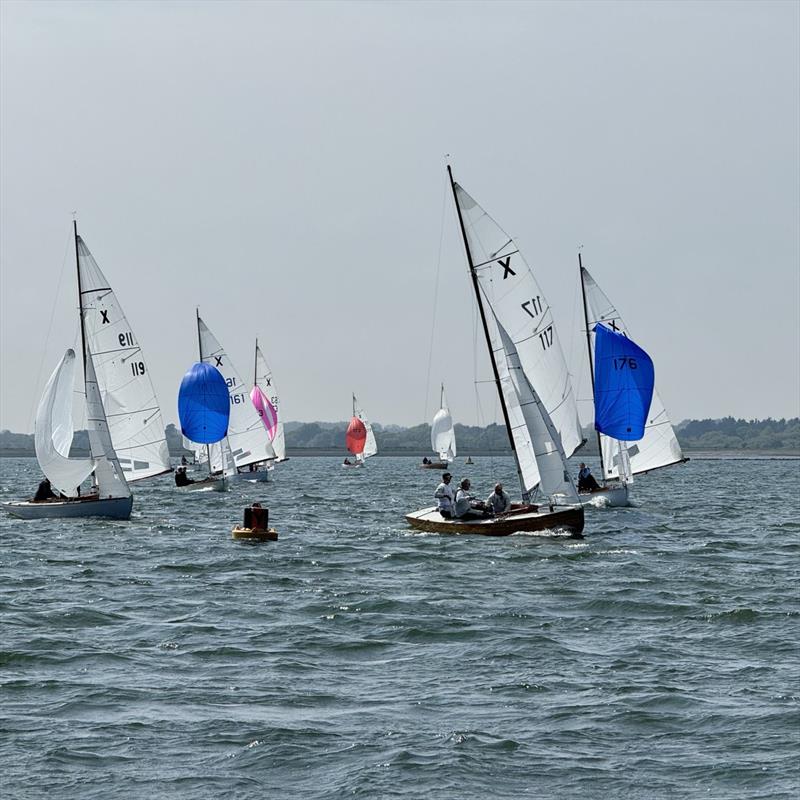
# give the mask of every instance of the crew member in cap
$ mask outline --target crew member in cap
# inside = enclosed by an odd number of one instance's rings
[[[445,472],[442,476],[442,481],[437,487],[435,491],[434,496],[437,502],[437,509],[442,517],[448,519],[452,519],[453,506],[455,498],[454,491],[451,485],[452,476],[449,472]]]

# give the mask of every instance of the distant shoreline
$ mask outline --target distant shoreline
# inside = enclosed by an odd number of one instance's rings
[[[734,449],[720,449],[718,450],[684,450],[685,455],[690,459],[706,460],[721,459],[772,458],[800,459],[800,451],[791,449],[754,449],[750,450]],[[335,457],[343,459],[350,454],[338,449],[308,448],[287,449],[287,458],[324,457]],[[512,452],[508,450],[499,451],[485,450],[472,452],[467,455],[457,457],[456,463],[465,461],[467,457],[480,458],[511,456]],[[427,453],[408,450],[390,450],[377,454],[377,457],[403,457],[421,460]],[[0,458],[35,458],[35,453],[30,450],[1,449]],[[89,457],[88,451],[71,451],[71,457]],[[597,453],[585,452],[586,459],[597,458]],[[182,454],[170,454],[173,459],[179,459]]]

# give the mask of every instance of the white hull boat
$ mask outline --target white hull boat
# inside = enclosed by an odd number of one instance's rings
[[[7,512],[16,517],[27,520],[57,518],[94,517],[104,517],[125,520],[130,519],[132,508],[133,500],[130,496],[117,498],[102,498],[92,497],[61,500],[50,500],[37,502],[29,501],[11,501],[0,504]]]

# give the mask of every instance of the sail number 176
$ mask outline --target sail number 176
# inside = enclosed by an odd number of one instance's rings
[[[613,358],[614,370],[622,370],[626,368],[633,370],[638,368],[638,366],[635,358],[631,357],[625,357],[621,358]]]

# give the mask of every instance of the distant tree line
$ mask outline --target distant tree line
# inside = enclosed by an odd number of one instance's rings
[[[726,417],[722,419],[686,420],[675,427],[682,447],[687,450],[767,450],[800,452],[800,418],[784,419],[745,420]],[[286,423],[286,444],[288,450],[319,450],[344,452],[346,422]],[[430,452],[430,428],[426,423],[407,428],[373,423],[380,451],[423,455]],[[501,453],[511,451],[504,425],[494,424],[484,427],[455,424],[458,453],[465,455],[490,452]],[[33,434],[19,434],[4,430],[0,432],[0,452],[9,455],[32,455],[34,451]],[[179,456],[185,452],[180,431],[170,423],[165,430],[171,455]],[[88,436],[86,431],[75,431],[72,453],[88,453]],[[596,438],[592,428],[583,430],[587,441],[584,453],[596,453]]]

